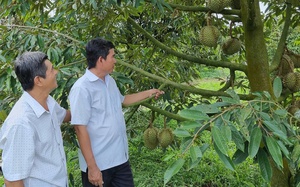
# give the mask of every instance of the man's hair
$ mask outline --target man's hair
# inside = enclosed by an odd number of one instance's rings
[[[33,89],[34,85],[34,79],[37,75],[38,76],[45,78],[46,74],[47,68],[44,62],[48,58],[46,54],[41,52],[25,52],[15,60],[15,65],[14,63],[15,71],[15,72],[22,87],[25,91],[29,91]]]
[[[100,38],[95,38],[88,42],[86,46],[86,56],[88,65],[88,69],[94,68],[96,65],[96,63],[100,56],[105,59],[109,53],[109,50],[115,48],[114,44],[110,41]]]

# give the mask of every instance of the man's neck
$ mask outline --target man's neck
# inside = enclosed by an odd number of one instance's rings
[[[47,99],[49,95],[49,93],[45,93],[44,91],[36,90],[30,90],[32,91],[27,91],[29,95],[30,94],[45,110],[49,111],[49,109],[47,103]]]

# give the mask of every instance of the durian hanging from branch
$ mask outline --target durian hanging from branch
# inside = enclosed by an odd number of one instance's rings
[[[240,40],[238,38],[234,37],[233,38],[232,32],[233,22],[231,22],[229,32],[230,38],[222,44],[222,49],[223,53],[227,55],[231,55],[236,53],[240,51],[242,45]]]
[[[224,8],[230,6],[232,4],[232,0],[207,0],[206,6],[211,10],[217,13],[221,12]]]
[[[159,130],[155,127],[153,126],[153,122],[155,118],[155,113],[156,112],[152,111],[151,120],[150,118],[149,126],[144,132],[144,137],[143,135],[144,141],[144,143],[145,147],[146,147],[151,150],[155,149],[158,145],[159,144],[158,137],[158,132]]]
[[[203,27],[200,31],[199,38],[200,43],[206,46],[211,47],[215,47],[217,46],[220,35],[220,32],[217,27],[213,26],[211,23],[211,19],[212,19],[210,11],[207,15],[206,22],[207,20],[207,25]]]
[[[174,138],[174,137],[173,133],[170,127],[169,129],[166,124],[166,117],[164,117],[164,128],[160,130],[160,131],[158,135],[158,139],[159,143],[163,149],[164,148],[165,148],[169,146],[173,142]]]

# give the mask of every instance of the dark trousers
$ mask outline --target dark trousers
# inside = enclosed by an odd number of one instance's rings
[[[130,165],[128,161],[125,163],[115,167],[105,170],[102,171],[101,170],[104,183],[103,187],[134,187],[133,177]],[[97,187],[95,186],[89,182],[88,177],[88,173],[87,175],[88,170],[85,172],[81,172],[82,177],[82,181],[83,187]]]

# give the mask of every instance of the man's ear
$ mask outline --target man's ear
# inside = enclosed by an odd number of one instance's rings
[[[96,67],[97,66],[101,66],[103,62],[103,58],[104,57],[100,56],[97,61]]]
[[[43,85],[41,79],[43,78],[39,76],[36,76],[34,79],[34,85],[41,86]]]

